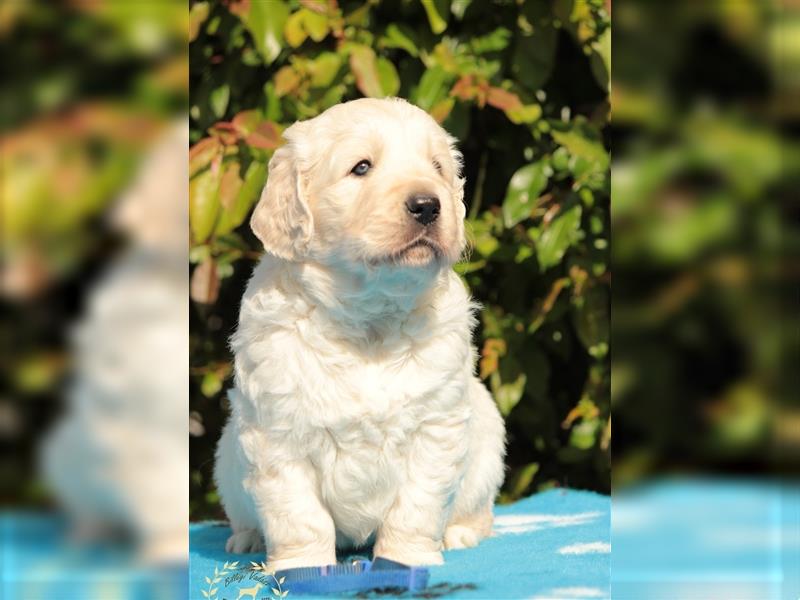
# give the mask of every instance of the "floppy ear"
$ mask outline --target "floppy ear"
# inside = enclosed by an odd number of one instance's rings
[[[314,228],[313,217],[307,202],[298,168],[295,154],[296,150],[290,136],[286,136],[289,142],[276,150],[269,163],[267,182],[250,220],[251,229],[263,244],[266,251],[278,257],[288,260],[300,260],[307,252]],[[284,133],[290,133],[291,128]]]
[[[466,179],[463,176],[463,156],[456,146],[457,142],[456,138],[448,135],[448,139],[451,158],[453,162],[454,168],[453,183],[454,195],[459,216],[462,220],[466,215],[466,206],[464,202],[464,187]]]

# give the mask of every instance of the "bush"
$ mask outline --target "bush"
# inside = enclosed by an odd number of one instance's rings
[[[192,246],[191,383],[192,429],[191,518],[222,516],[211,478],[214,447],[226,415],[224,392],[232,364],[226,341],[235,328],[240,296],[261,250],[246,221],[265,181],[267,160],[281,141],[281,131],[294,121],[313,117],[336,103],[364,96],[401,96],[426,110],[459,140],[464,156],[471,256],[455,268],[483,306],[476,343],[481,350],[480,371],[507,422],[509,471],[500,501],[510,501],[537,490],[562,485],[608,491],[610,422],[608,337],[609,323],[609,157],[606,139],[610,53],[609,8],[600,0],[497,2],[462,0],[355,2],[231,0],[225,3],[195,2],[191,8],[191,120],[190,187]]]

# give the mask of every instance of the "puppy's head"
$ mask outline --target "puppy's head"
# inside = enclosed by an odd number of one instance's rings
[[[461,156],[454,146],[455,141],[424,111],[400,99],[360,99],[332,107],[314,119],[296,123],[285,131],[286,144],[276,151],[269,165],[268,181],[251,219],[251,227],[270,253],[289,260],[301,261],[311,259],[328,264],[400,267],[437,267],[457,261],[464,247],[464,227],[463,180],[460,176]]]

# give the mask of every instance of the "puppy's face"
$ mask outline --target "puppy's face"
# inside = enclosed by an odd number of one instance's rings
[[[458,260],[464,246],[464,228],[463,180],[459,176],[460,154],[453,148],[453,140],[423,111],[403,101],[362,99],[333,107],[318,117],[292,126],[284,134],[288,143],[277,151],[271,162],[268,183],[250,224],[269,252],[291,260],[315,259],[320,262],[372,266],[426,267],[448,265]]]

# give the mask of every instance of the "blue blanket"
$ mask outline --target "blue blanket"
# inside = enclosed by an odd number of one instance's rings
[[[497,507],[493,538],[485,539],[477,548],[445,552],[445,565],[431,567],[428,587],[422,597],[456,599],[549,598],[592,599],[609,597],[610,535],[610,497],[587,492],[570,490],[551,490],[520,501],[512,505]],[[190,598],[204,600],[203,592],[215,591],[211,600],[237,599],[241,590],[253,587],[259,580],[257,572],[250,571],[252,561],[259,562],[265,559],[262,554],[234,555],[225,553],[224,546],[231,529],[220,523],[203,523],[191,525]],[[271,590],[266,587],[257,592],[256,598],[273,598]],[[213,585],[215,571],[226,573]],[[388,597],[373,593],[356,597]],[[289,588],[287,598],[293,598]]]

